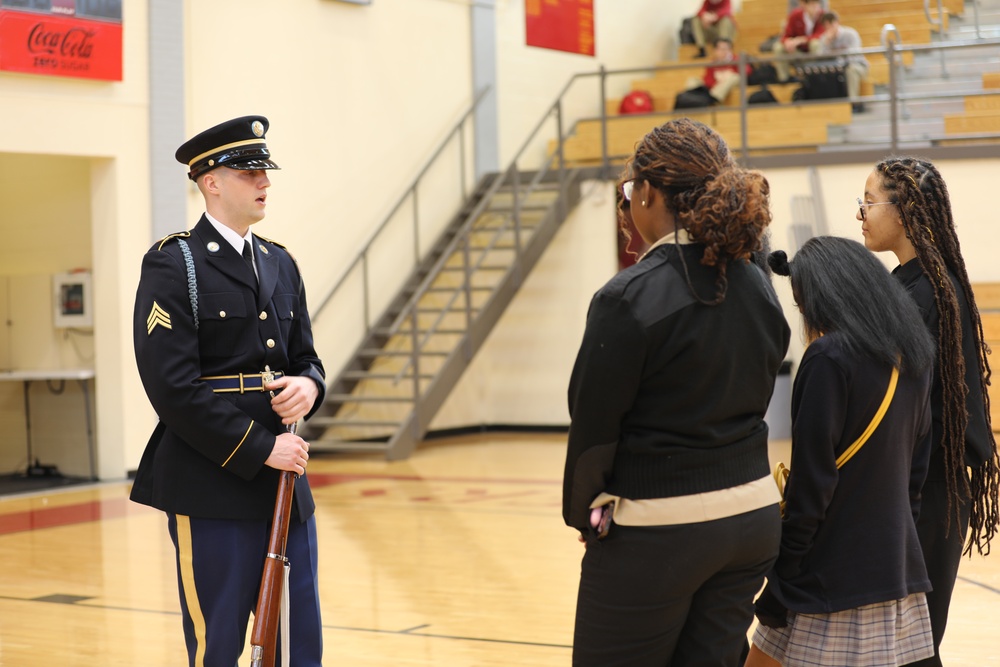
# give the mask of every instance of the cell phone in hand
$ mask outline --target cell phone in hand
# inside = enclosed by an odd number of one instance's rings
[[[615,505],[615,501],[612,501],[603,506],[599,522],[595,529],[598,539],[602,539],[607,536],[612,520]]]

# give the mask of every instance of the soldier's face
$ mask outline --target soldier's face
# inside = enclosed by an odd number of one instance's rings
[[[214,170],[218,175],[220,202],[233,223],[249,225],[259,221],[265,217],[267,190],[271,185],[266,170],[241,170],[222,167]]]

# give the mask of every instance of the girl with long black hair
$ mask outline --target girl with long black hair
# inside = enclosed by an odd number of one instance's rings
[[[757,604],[758,625],[746,667],[893,667],[934,654],[925,593],[930,590],[915,524],[920,505],[920,493],[929,460],[931,423],[929,400],[933,346],[915,305],[879,261],[858,242],[836,237],[816,237],[805,243],[790,263],[782,250],[771,254],[770,263],[775,274],[790,276],[793,294],[802,316],[808,345],[800,362],[793,387],[791,471],[786,488],[780,554]]]

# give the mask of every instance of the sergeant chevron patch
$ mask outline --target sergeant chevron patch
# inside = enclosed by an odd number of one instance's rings
[[[150,336],[155,327],[159,325],[167,329],[172,329],[171,316],[154,301],[151,311],[147,319],[147,332]]]

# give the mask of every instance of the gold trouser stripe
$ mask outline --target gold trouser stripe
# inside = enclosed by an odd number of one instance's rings
[[[252,428],[254,422],[252,419],[248,428],[243,437],[236,447],[222,465],[224,468],[242,445],[249,433]]]
[[[176,519],[177,544],[182,585],[188,612],[191,619],[197,644],[195,660],[196,667],[204,667],[204,662],[206,646],[206,624],[201,610],[196,588],[193,563],[193,554],[190,518],[182,515],[175,515]]]

